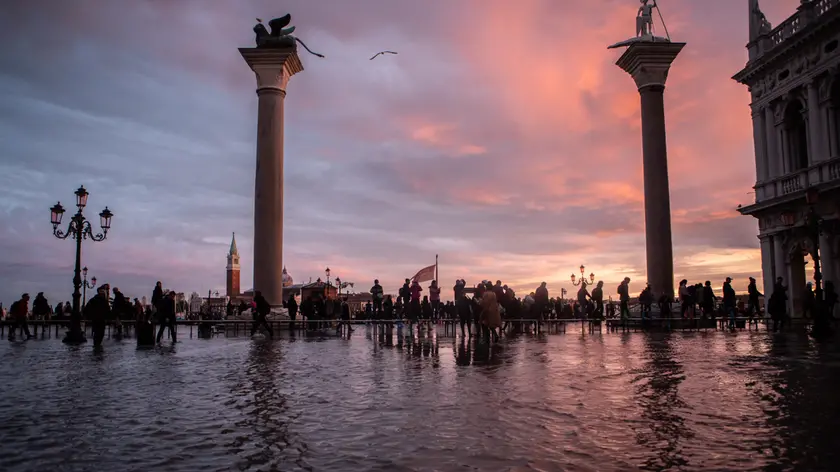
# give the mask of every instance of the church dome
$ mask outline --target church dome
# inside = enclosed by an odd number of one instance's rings
[[[282,273],[282,284],[283,288],[286,288],[294,284],[294,282],[292,278],[288,273],[285,267],[284,266]]]

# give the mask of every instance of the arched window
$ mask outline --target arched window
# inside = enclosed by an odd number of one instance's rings
[[[785,139],[785,155],[787,162],[787,172],[795,172],[807,168],[809,164],[808,149],[808,133],[807,124],[805,120],[805,109],[801,101],[797,99],[794,99],[789,102],[785,111],[784,121]]]

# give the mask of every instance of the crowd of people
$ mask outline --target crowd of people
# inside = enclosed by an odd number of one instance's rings
[[[114,326],[116,338],[123,336],[123,323],[134,322],[137,335],[138,345],[153,345],[161,342],[164,331],[168,330],[173,343],[177,341],[176,318],[177,305],[174,291],[164,291],[159,280],[152,292],[151,303],[145,303],[136,297],[132,301],[116,287],[111,288],[108,283],[97,286],[95,294],[81,306],[82,318],[91,324],[94,346],[101,345],[108,324]],[[27,320],[69,320],[72,315],[72,307],[70,302],[58,303],[53,310],[43,293],[38,293],[33,301],[30,311],[30,295],[25,293],[9,307],[8,312],[0,305],[0,318],[10,322],[9,340],[15,340],[18,332],[28,339],[33,337],[29,329]],[[159,328],[156,338],[153,331],[155,322]]]
[[[442,302],[440,285],[433,279],[428,287],[428,296],[418,280],[405,279],[396,297],[386,294],[378,279],[370,289],[371,300],[361,313],[353,314],[346,298],[331,298],[319,293],[309,295],[299,303],[293,293],[285,303],[293,331],[299,314],[308,329],[321,330],[337,321],[339,329],[353,317],[357,319],[406,321],[410,327],[429,325],[442,320],[458,321],[463,336],[479,335],[496,339],[511,321],[516,330],[525,328],[540,331],[540,322],[555,319],[585,319],[597,321],[614,318],[625,320],[630,318],[630,278],[626,277],[616,288],[618,303],[604,293],[604,282],[598,282],[590,292],[587,281],[581,281],[575,299],[551,298],[545,282],[521,299],[512,288],[498,280],[494,284],[485,280],[469,288],[463,278],[455,282],[452,301]],[[117,337],[121,336],[123,323],[134,321],[139,345],[158,345],[167,329],[172,343],[177,342],[176,315],[179,309],[174,291],[164,291],[161,282],[156,283],[149,304],[135,297],[132,303],[118,288],[103,284],[97,287],[96,293],[83,307],[84,318],[91,323],[95,345],[101,344],[106,325],[113,324]],[[656,299],[648,285],[638,295],[638,310],[643,323],[656,317],[669,322],[675,316],[673,303],[679,304],[677,319],[706,319],[715,322],[718,317],[727,318],[729,327],[734,329],[738,318],[756,319],[762,316],[761,300],[764,296],[757,288],[755,279],[750,276],[746,303],[739,301],[731,284],[733,279],[726,277],[718,297],[710,282],[691,284],[686,280],[680,281],[676,301],[665,295]],[[58,303],[53,310],[43,293],[38,293],[29,309],[30,295],[25,294],[9,308],[8,314],[0,304],[0,317],[11,322],[10,339],[14,339],[17,331],[28,338],[32,337],[26,319],[69,319],[72,313],[70,302]],[[801,298],[802,317],[812,318],[815,326],[833,320],[838,298],[833,282],[826,280],[822,304],[818,304],[812,284],[808,283]],[[238,307],[231,301],[226,308],[228,317],[250,310],[253,318],[252,335],[263,327],[271,338],[275,334],[267,320],[272,308],[258,290],[251,301],[240,300]],[[787,288],[779,277],[766,304],[766,312],[772,320],[774,332],[783,329],[789,317]],[[158,324],[158,333],[154,335],[154,324]],[[209,312],[202,319],[213,319]]]

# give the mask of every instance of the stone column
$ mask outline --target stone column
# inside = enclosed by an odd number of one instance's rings
[[[665,294],[674,296],[673,257],[666,139],[664,105],[664,94],[665,84],[671,64],[685,45],[681,43],[643,41],[631,44],[616,64],[632,76],[637,86],[641,97],[641,105],[646,242],[647,278],[655,298]]]
[[[775,279],[781,277],[784,279],[783,284],[788,287],[788,295],[789,299],[788,304],[788,314],[791,311],[790,294],[791,287],[787,261],[789,260],[784,243],[784,237],[783,233],[776,233],[773,237],[774,265],[773,284],[775,284]]]
[[[765,199],[763,188],[760,184],[768,179],[767,167],[768,163],[766,152],[766,128],[764,124],[764,114],[762,109],[759,108],[752,111],[754,142],[754,146],[756,165],[756,200],[760,201]]]
[[[774,259],[773,252],[774,249],[771,237],[767,236],[760,236],[761,264],[762,268],[763,290],[767,301],[772,293],[775,280],[773,274],[774,270],[773,263]]]
[[[259,290],[272,306],[281,306],[283,301],[282,286],[283,251],[284,134],[284,102],[288,81],[295,74],[304,70],[295,47],[283,48],[239,48],[240,53],[256,75],[258,102],[258,120],[257,127],[253,263],[254,267],[254,289]]]
[[[766,154],[769,172],[768,177],[771,179],[781,176],[783,172],[783,164],[779,144],[779,137],[775,122],[775,116],[771,106],[765,107],[765,131],[767,143]],[[768,198],[776,196],[774,191],[774,195],[768,195]]]
[[[789,306],[791,317],[801,317],[803,313],[803,296],[806,284],[809,280],[813,283],[812,274],[813,276],[813,264],[808,264],[806,268],[805,259],[800,250],[793,254],[789,254],[788,275],[787,282],[788,286]],[[808,273],[806,276],[806,269]]]
[[[813,81],[807,84],[808,132],[810,143],[809,151],[810,155],[810,163],[815,163],[828,159],[824,144],[826,134],[821,118],[818,87],[816,82]]]
[[[836,269],[837,255],[834,250],[834,237],[824,230],[819,239],[820,249],[821,270],[823,277],[823,281],[832,281],[837,289],[837,287],[840,282]]]

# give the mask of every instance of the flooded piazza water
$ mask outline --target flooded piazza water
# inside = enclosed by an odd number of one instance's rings
[[[840,458],[840,350],[836,344],[816,344],[798,333],[736,332],[559,334],[508,338],[491,347],[426,334],[391,344],[360,327],[350,338],[253,340],[243,338],[187,339],[173,347],[138,350],[132,341],[107,340],[101,353],[89,346],[69,347],[54,339],[0,343],[2,386],[0,398],[0,471],[193,471],[264,470],[368,471],[439,470],[525,471],[728,470],[832,470]]]

